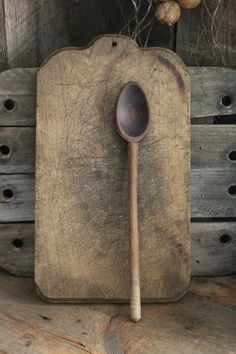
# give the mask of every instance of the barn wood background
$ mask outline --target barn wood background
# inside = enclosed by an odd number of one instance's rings
[[[26,68],[39,66],[43,59],[54,50],[67,46],[86,46],[95,36],[107,33],[117,33],[128,34],[125,25],[129,16],[133,10],[131,0],[89,0],[36,0],[0,0],[0,71],[15,68]],[[154,20],[152,30],[149,37],[148,46],[159,46],[172,49],[181,57],[187,66],[224,66],[236,69],[236,24],[235,20],[236,4],[235,0],[205,0],[197,9],[190,11],[183,11],[181,19],[177,25],[172,27],[164,26]],[[217,257],[225,253],[226,247],[233,247],[232,239],[235,238],[236,230],[235,224],[236,214],[228,217],[205,218],[201,217],[193,219],[193,229],[197,229],[195,241],[197,245],[199,239],[198,235],[202,236],[202,249],[208,248],[209,252],[197,254],[193,261],[196,269],[196,273],[203,274],[202,265],[206,256],[214,255],[211,261],[217,263],[214,251],[217,243]],[[0,223],[0,234],[1,242],[10,248],[1,255],[1,261],[10,262],[9,271],[16,266],[14,262],[27,263],[33,263],[32,250],[34,239],[34,233],[32,217],[21,220],[17,219]],[[2,191],[10,180],[16,188],[21,188],[21,194],[24,200],[24,191],[33,184],[33,171],[21,172],[4,172],[4,159],[0,159],[0,187]],[[8,133],[16,137],[22,135],[22,141],[27,141],[28,149],[24,148],[24,157],[31,164],[34,152],[32,148],[34,144],[28,127],[9,124],[15,131],[10,131],[5,121],[0,128],[0,137],[6,137]],[[194,123],[223,124],[235,124],[235,115],[195,119]],[[31,113],[27,110],[33,105],[26,102],[35,98],[28,96],[23,109],[26,115]],[[145,42],[148,29],[141,34],[140,43]],[[0,202],[7,206],[6,202],[2,198]],[[214,151],[212,151],[212,160],[214,160]],[[212,193],[218,192],[212,187]],[[218,264],[214,264],[216,273]],[[140,11],[145,13],[145,6]]]

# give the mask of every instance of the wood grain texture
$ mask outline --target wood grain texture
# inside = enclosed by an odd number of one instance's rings
[[[198,218],[208,218],[212,217],[219,218],[234,218],[236,214],[235,191],[234,193],[235,179],[235,169],[230,170],[204,169],[193,169],[191,175],[192,196],[193,196],[195,201],[192,205],[192,216]],[[229,188],[233,186],[233,194],[229,194]]]
[[[226,170],[222,169],[220,170],[212,168],[208,169],[196,169],[191,170],[191,180],[192,210],[191,212],[192,218],[234,218],[236,213],[236,208],[234,195],[230,195],[228,191],[230,187],[235,185],[235,168]],[[22,174],[16,175],[0,175],[0,194],[6,188],[10,187],[12,190],[17,192],[16,198],[6,203],[1,196],[0,209],[0,222],[31,221],[35,219],[34,212],[34,190],[35,178],[33,174]],[[102,160],[102,163],[97,164],[99,171],[108,166]],[[97,175],[96,173],[97,169],[95,169],[91,177],[94,182]],[[121,174],[121,169],[117,167],[116,172]],[[123,208],[122,217],[124,217],[125,211]],[[139,191],[139,198],[141,197],[141,193]]]
[[[236,151],[236,125],[208,125],[204,124],[202,125],[192,125],[191,128],[192,133],[191,136],[191,163],[192,169],[214,169],[226,171],[229,170],[236,171],[236,160],[234,160],[234,155],[230,154]]]
[[[0,177],[0,222],[25,221],[29,221],[34,220],[34,177],[29,174],[3,175],[3,173]],[[14,197],[8,199],[4,197],[4,191],[11,190]]]
[[[37,50],[37,20],[36,1],[25,0],[17,1],[13,0],[4,1],[5,13],[5,31],[7,47],[8,68],[17,67],[22,67],[26,66],[29,67],[38,65]]]
[[[200,68],[188,67],[191,79],[191,116],[195,122],[197,117],[203,117],[203,121],[208,123],[209,116],[224,115],[229,115],[236,114],[236,102],[235,98],[236,84],[236,71],[225,68],[210,68],[204,67]],[[36,84],[36,79],[37,67],[30,69],[16,69],[8,70],[0,74],[0,126],[31,126],[35,125],[35,114],[36,106],[35,102]],[[6,112],[3,108],[4,101],[8,98],[11,98],[16,101],[16,109],[12,112]],[[223,95],[229,95],[233,101],[230,106],[226,107],[221,103]]]
[[[232,274],[236,272],[236,222],[194,222],[191,224],[192,242],[192,270],[191,274],[196,276],[209,275],[215,276],[217,275]]]
[[[235,165],[234,162],[228,160],[228,153],[235,150],[235,126],[231,125],[207,125],[199,126],[193,125],[192,130],[192,168],[201,168],[234,169]],[[17,97],[17,110],[11,113],[7,113],[3,110],[1,104],[0,115],[0,125],[21,125],[26,126],[35,124],[35,85],[37,68],[32,69],[15,69],[6,71],[0,74],[0,93],[4,99],[7,97]],[[190,73],[192,78],[191,82],[192,98],[192,116],[199,116],[207,114],[220,114],[216,103],[219,102],[219,91],[226,92],[228,91],[223,87],[230,87],[236,82],[234,78],[235,73],[233,70],[220,68],[189,68]],[[22,168],[29,172],[32,167],[32,160],[35,156],[30,156],[26,149],[27,145],[17,138],[24,136],[24,127],[21,132],[16,130],[15,139],[16,146],[21,146],[20,155],[30,157],[24,160],[18,159],[19,171],[11,162],[3,164],[0,158],[0,168],[6,173],[18,173]],[[19,209],[17,218],[19,221],[26,220],[34,220],[33,189],[28,184],[24,182],[24,175],[20,175],[14,182],[22,186],[25,185],[24,197],[26,198],[26,202],[23,207]],[[201,250],[202,254],[206,254],[205,260],[209,260],[209,264],[201,262],[204,269],[200,270],[205,274],[214,275],[221,274],[221,270],[223,266],[223,258],[212,261],[212,255],[217,244],[217,241],[212,247],[211,255],[207,253],[207,249],[203,248]],[[23,274],[21,266],[17,266],[21,259],[22,252],[18,252],[14,261],[12,272],[18,274]],[[3,215],[7,215],[9,206],[6,204],[2,204],[3,210]],[[232,259],[222,252],[229,261],[229,268],[234,269]],[[29,140],[34,139],[34,128],[30,128]],[[11,221],[15,222],[16,220],[14,208],[11,211]],[[7,126],[4,134],[2,130],[3,137],[10,135]],[[206,104],[203,105],[204,112],[199,103],[202,100],[206,100]],[[193,194],[192,199],[193,207],[197,201]],[[198,274],[198,268],[201,267],[197,264],[191,268],[197,267],[195,274]],[[235,114],[234,105],[228,111]],[[26,178],[32,178],[32,185],[34,184],[33,175]],[[14,225],[9,224],[9,227],[15,230]],[[193,252],[195,249],[197,243],[193,243]],[[216,273],[212,267],[215,264],[217,270]],[[222,251],[216,249],[215,253],[218,254]],[[223,249],[229,252],[230,248],[227,247]],[[4,247],[2,252],[9,252]],[[23,102],[23,111],[21,105],[21,99]],[[229,229],[232,223],[227,223]],[[28,273],[32,275],[32,268]],[[227,185],[225,185],[225,193],[227,190]],[[209,189],[212,184],[208,183]],[[236,215],[233,210],[232,216]],[[223,88],[218,91],[218,87]],[[23,182],[18,182],[18,178]],[[202,198],[197,198],[201,202]],[[204,85],[200,84],[203,80]],[[29,213],[29,204],[31,208]],[[197,179],[196,184],[200,181]],[[214,217],[213,213],[210,217]]]
[[[5,17],[4,4],[4,0],[0,0],[0,72],[6,70],[7,68],[8,63],[7,62],[7,50],[6,44],[5,25]]]
[[[33,279],[22,279],[0,272],[0,319],[4,324],[0,330],[0,350],[4,353],[12,353],[21,352],[26,354],[83,353],[97,354],[118,353],[143,354],[172,353],[211,354],[234,353],[236,344],[235,335],[235,295],[236,286],[234,277],[226,277],[193,279],[188,293],[180,302],[160,305],[143,305],[143,320],[138,324],[134,324],[128,320],[129,309],[127,305],[62,305],[64,304],[50,306],[42,301],[36,296]]]
[[[37,0],[39,1],[23,0],[19,1],[15,0],[4,1],[5,9],[5,33],[7,45],[8,68],[23,67],[29,67],[39,65],[43,59],[54,50],[72,44],[72,37],[76,35],[78,28],[79,3],[74,0],[65,1],[61,0],[57,1],[53,0]],[[73,27],[73,33],[70,32]]]
[[[179,298],[186,290],[190,275],[189,208],[188,182],[189,178],[189,77],[181,62],[173,53],[159,49],[140,50],[136,44],[126,37],[107,36],[97,40],[94,44],[85,50],[74,49],[61,51],[51,58],[38,72],[37,94],[36,203],[36,283],[44,297],[53,300],[129,300],[128,254],[127,169],[126,145],[118,135],[115,128],[114,113],[117,99],[122,87],[130,81],[136,81],[143,89],[147,96],[150,112],[150,132],[140,144],[139,167],[139,215],[141,288],[142,298],[148,300],[173,300]]]
[[[3,96],[11,95],[24,96],[35,96],[36,92],[36,78],[37,68],[15,68],[17,69],[7,70],[0,73],[0,95]]]
[[[0,41],[2,54],[0,58],[0,71],[9,68],[37,66],[41,64],[42,60],[55,50],[67,46],[85,46],[95,37],[102,34],[113,33],[121,33],[127,35],[131,35],[135,28],[134,13],[134,8],[131,1],[121,0],[102,0],[98,1],[90,0],[39,0],[35,1],[29,0],[1,0],[0,5]],[[143,21],[143,25],[144,29],[137,39],[140,44],[144,44],[148,36],[148,45],[155,46],[164,46],[174,50],[175,38],[175,28],[170,28],[157,22],[153,25],[150,34],[148,25],[154,13],[154,9]],[[141,19],[145,15],[148,5],[144,3],[141,7],[138,15]]]
[[[235,184],[235,173],[236,165],[235,160],[229,160],[229,153],[236,151],[235,137],[236,133],[236,127],[233,125],[192,125],[191,129],[192,135],[191,159],[192,169],[192,218],[200,217],[204,218],[209,217],[214,218],[235,217],[236,213],[235,199],[227,193],[230,186]],[[16,146],[16,150],[11,156],[10,160],[0,159],[0,171],[7,173],[16,173],[21,171],[34,172],[34,162],[33,150],[35,128],[0,128],[0,146],[3,142],[11,148],[11,139],[13,139],[13,146]],[[1,204],[1,221],[21,221],[34,220],[34,189],[31,187],[35,184],[34,175],[25,176],[21,174],[9,180],[14,189],[21,191],[23,186],[23,190],[18,196],[18,201],[22,208],[12,209],[9,215],[9,203]],[[3,190],[7,176],[5,176],[4,183],[0,186]],[[26,177],[26,183],[23,181]]]
[[[0,267],[4,269],[12,274],[20,276],[33,276],[34,272],[34,223],[15,223],[13,224],[0,224],[0,240],[1,244],[0,253]]]
[[[236,132],[236,125],[191,125],[191,169],[206,169],[229,170],[235,171],[236,167],[234,156],[229,154],[236,151],[236,144],[235,140]],[[34,152],[35,146],[35,127],[0,127],[0,146],[5,143],[12,151],[10,158],[5,160],[0,158],[0,172],[5,174],[10,173],[35,173],[35,156]],[[195,197],[193,194],[192,199],[192,204],[195,205]],[[200,182],[196,181],[197,185]]]
[[[4,174],[9,173],[30,173],[34,172],[35,168],[35,128],[26,127],[22,128],[17,128],[13,127],[9,128],[0,128],[0,173]],[[5,153],[4,148],[2,152],[1,149],[4,146],[9,148],[9,153]]]
[[[191,11],[183,11],[181,19],[178,23],[177,29],[176,52],[184,61],[186,65],[203,66],[226,66],[230,68],[236,68],[235,36],[236,28],[235,18],[236,8],[236,2],[233,0],[222,1],[214,0],[209,1],[203,1],[199,7]]]
[[[34,69],[21,69],[7,70],[1,73],[0,74],[0,126],[31,126],[35,125],[35,116],[36,104],[35,100],[36,84],[36,75],[37,69],[33,68]],[[14,109],[10,111],[6,110],[5,103],[7,99],[13,100],[14,104]]]
[[[236,70],[231,70],[226,68],[212,67],[214,68],[206,67],[198,68],[188,67],[191,77],[191,95],[192,99],[191,106],[192,107],[191,114],[192,119],[193,118],[220,115],[230,115],[235,114],[236,110]],[[227,107],[223,103],[223,99],[225,96],[229,97],[231,102]]]
[[[209,222],[191,222],[191,276],[215,276],[232,274],[236,272],[236,222]],[[0,267],[15,275],[24,276],[34,276],[34,240],[35,236],[33,223],[9,223],[0,225],[0,240],[1,244],[0,253]],[[15,247],[13,242],[16,238],[22,240],[22,247]],[[228,234],[228,238],[221,237]]]

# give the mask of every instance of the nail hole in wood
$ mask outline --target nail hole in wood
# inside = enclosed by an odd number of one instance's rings
[[[229,152],[228,156],[229,160],[235,162],[236,160],[236,151],[232,151],[230,152]]]
[[[15,238],[12,242],[12,243],[15,248],[19,248],[23,247],[23,240],[18,238],[16,240]]]
[[[198,260],[196,260],[196,263],[199,264],[201,262]]]
[[[3,189],[2,195],[5,200],[8,201],[12,200],[14,196],[13,191],[10,189],[5,189],[4,191]]]
[[[16,107],[15,101],[9,98],[5,100],[3,104],[3,106],[5,110],[5,111],[10,112],[14,111]]]
[[[236,195],[236,185],[233,185],[228,188],[228,193],[233,197],[235,197]]]
[[[112,47],[117,47],[117,42],[113,41],[112,43]]]
[[[228,95],[224,95],[221,99],[221,101],[222,105],[226,107],[230,107],[232,103],[232,100],[230,96]]]
[[[10,148],[6,145],[0,145],[0,155],[2,158],[6,158],[9,157],[10,153]]]
[[[220,238],[220,242],[223,244],[228,245],[226,244],[230,244],[231,240],[231,236],[227,234],[223,234]]]

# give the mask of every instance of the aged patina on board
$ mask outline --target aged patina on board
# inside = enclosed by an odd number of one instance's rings
[[[128,172],[126,144],[119,136],[115,128],[114,115],[118,95],[127,82],[136,81],[146,94],[150,110],[150,132],[140,144],[139,153],[139,227],[140,249],[141,293],[143,301],[173,301],[181,297],[187,290],[190,276],[190,212],[189,189],[190,153],[190,126],[189,111],[190,101],[189,76],[183,64],[175,54],[167,50],[158,48],[140,49],[130,38],[109,35],[98,39],[86,49],[69,48],[53,54],[40,69],[37,78],[36,176],[36,240],[35,279],[38,291],[42,297],[51,301],[128,301],[129,297],[128,177]]]

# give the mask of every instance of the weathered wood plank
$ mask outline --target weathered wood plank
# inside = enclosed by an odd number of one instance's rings
[[[195,276],[211,276],[233,274],[236,270],[236,222],[191,222],[192,246],[192,270],[191,274]]]
[[[235,180],[235,169],[220,170],[216,169],[193,169],[191,174],[192,176],[192,218],[233,218],[236,214],[236,206],[234,194],[233,195],[228,193],[229,188],[236,185]],[[7,188],[11,188],[15,194],[14,200],[7,202],[5,201],[1,195],[0,210],[0,222],[30,221],[34,220],[34,188],[35,178],[33,174],[26,175],[22,174],[17,175],[0,175],[0,192]],[[231,192],[234,193],[234,186]]]
[[[0,267],[11,273],[15,275],[24,276],[33,276],[34,270],[34,223],[15,223],[13,224],[0,224],[0,241],[1,245],[0,250]]]
[[[181,354],[185,353],[198,354],[211,354],[234,353],[236,345],[235,330],[235,295],[236,286],[234,277],[226,277],[193,279],[188,293],[180,302],[163,305],[143,305],[143,321],[136,325],[128,320],[129,309],[127,305],[62,305],[49,305],[42,301],[36,296],[33,279],[24,279],[10,276],[6,273],[0,272],[0,317],[3,324],[0,330],[0,351],[7,353],[43,354],[65,353],[76,354],[81,353],[100,354],[115,353],[143,354],[170,353]]]
[[[35,126],[35,96],[25,96],[5,95],[0,97],[0,126]]]
[[[227,192],[229,187],[235,185],[236,158],[235,154],[236,148],[235,138],[236,134],[236,126],[232,125],[192,125],[192,217],[235,217],[236,213],[235,198]],[[33,128],[0,128],[0,147],[3,143],[11,148],[13,142],[13,149],[11,159],[6,164],[5,159],[0,159],[0,171],[6,173],[16,173],[21,171],[30,172],[34,172],[34,157],[33,150],[35,129]],[[24,206],[18,212],[18,221],[30,220],[34,220],[34,212],[33,193],[34,175],[26,177],[31,179],[31,184],[25,186],[24,200],[22,203],[28,205],[26,209],[29,219],[26,218]],[[19,175],[16,180],[9,182],[13,183],[13,187],[20,188],[24,186],[24,175]],[[16,221],[15,216],[15,210],[12,210],[7,220],[1,219],[4,221]],[[6,216],[9,209],[9,203],[2,204],[2,213]],[[28,210],[30,205],[33,210]],[[2,189],[5,186],[1,185]]]
[[[214,68],[205,67],[197,68],[189,67],[189,71],[191,76],[191,118],[221,115],[230,115],[236,113],[236,70],[233,70],[225,68],[212,67]]]
[[[36,1],[25,0],[17,1],[13,0],[4,1],[5,11],[5,30],[6,36],[7,50],[8,64],[9,68],[16,67],[22,67],[26,66],[29,67],[38,65],[37,46],[37,26],[38,22],[37,20]]]
[[[27,96],[9,95],[0,95],[0,126],[35,126],[35,96]]]
[[[192,118],[220,115],[227,115],[236,114],[236,101],[235,97],[236,87],[236,71],[223,68],[198,68],[188,67],[191,78],[191,114]],[[35,103],[36,81],[36,68],[30,69],[16,69],[8,70],[0,74],[0,126],[30,126],[35,125]],[[8,98],[13,99],[16,103],[16,109],[8,113],[3,107],[4,101]],[[227,106],[222,105],[222,98],[226,96],[231,99],[231,104]]]
[[[20,174],[16,175],[0,175],[0,222],[23,221],[29,221],[34,220],[34,176],[25,174]]]
[[[216,169],[202,169],[193,169],[191,174],[192,184],[192,217],[199,218],[231,218],[235,217],[236,213],[236,205],[235,200],[236,192],[235,169],[220,170]]]
[[[63,1],[47,0],[37,0],[39,1],[23,0],[19,1],[15,0],[8,0],[4,2],[5,8],[5,23],[7,48],[8,68],[38,66],[46,56],[56,49],[66,46],[72,45],[72,38],[76,38],[79,24],[79,3],[74,0]]]
[[[191,128],[192,133],[191,136],[191,163],[192,169],[198,168],[205,169],[213,168],[216,169],[228,170],[228,169],[236,171],[236,125],[210,125],[205,124],[201,125],[192,125]]]
[[[233,274],[236,270],[236,222],[192,222],[191,227],[191,240],[192,244],[191,271],[192,276],[211,276]],[[34,272],[34,223],[15,223],[13,224],[0,224],[0,267],[15,275],[24,276],[33,276]]]
[[[0,173],[6,174],[7,173],[30,173],[34,172],[35,168],[35,128],[26,127],[22,128],[0,128]]]
[[[191,161],[192,169],[199,168],[231,169],[236,170],[236,143],[235,139],[236,135],[236,125],[205,125],[192,125],[191,130]],[[35,127],[0,127],[0,173],[33,173],[35,169],[35,157],[34,153],[35,149]],[[3,144],[9,147],[11,151],[10,156],[1,154],[1,147]]]
[[[13,95],[22,96],[35,96],[36,92],[36,78],[37,68],[15,68],[17,69],[7,70],[0,73],[0,95],[3,96]]]
[[[0,0],[0,72],[6,70],[8,66],[7,65],[7,49],[6,45],[5,26],[5,17],[4,4],[4,0]]]
[[[236,68],[236,59],[235,42],[236,24],[235,20],[236,6],[235,0],[220,1],[218,0],[212,0],[210,1],[202,1],[201,6],[191,11],[183,11],[181,18],[177,26],[177,35],[176,52],[184,61],[186,65],[203,66],[226,66],[232,68]]]

